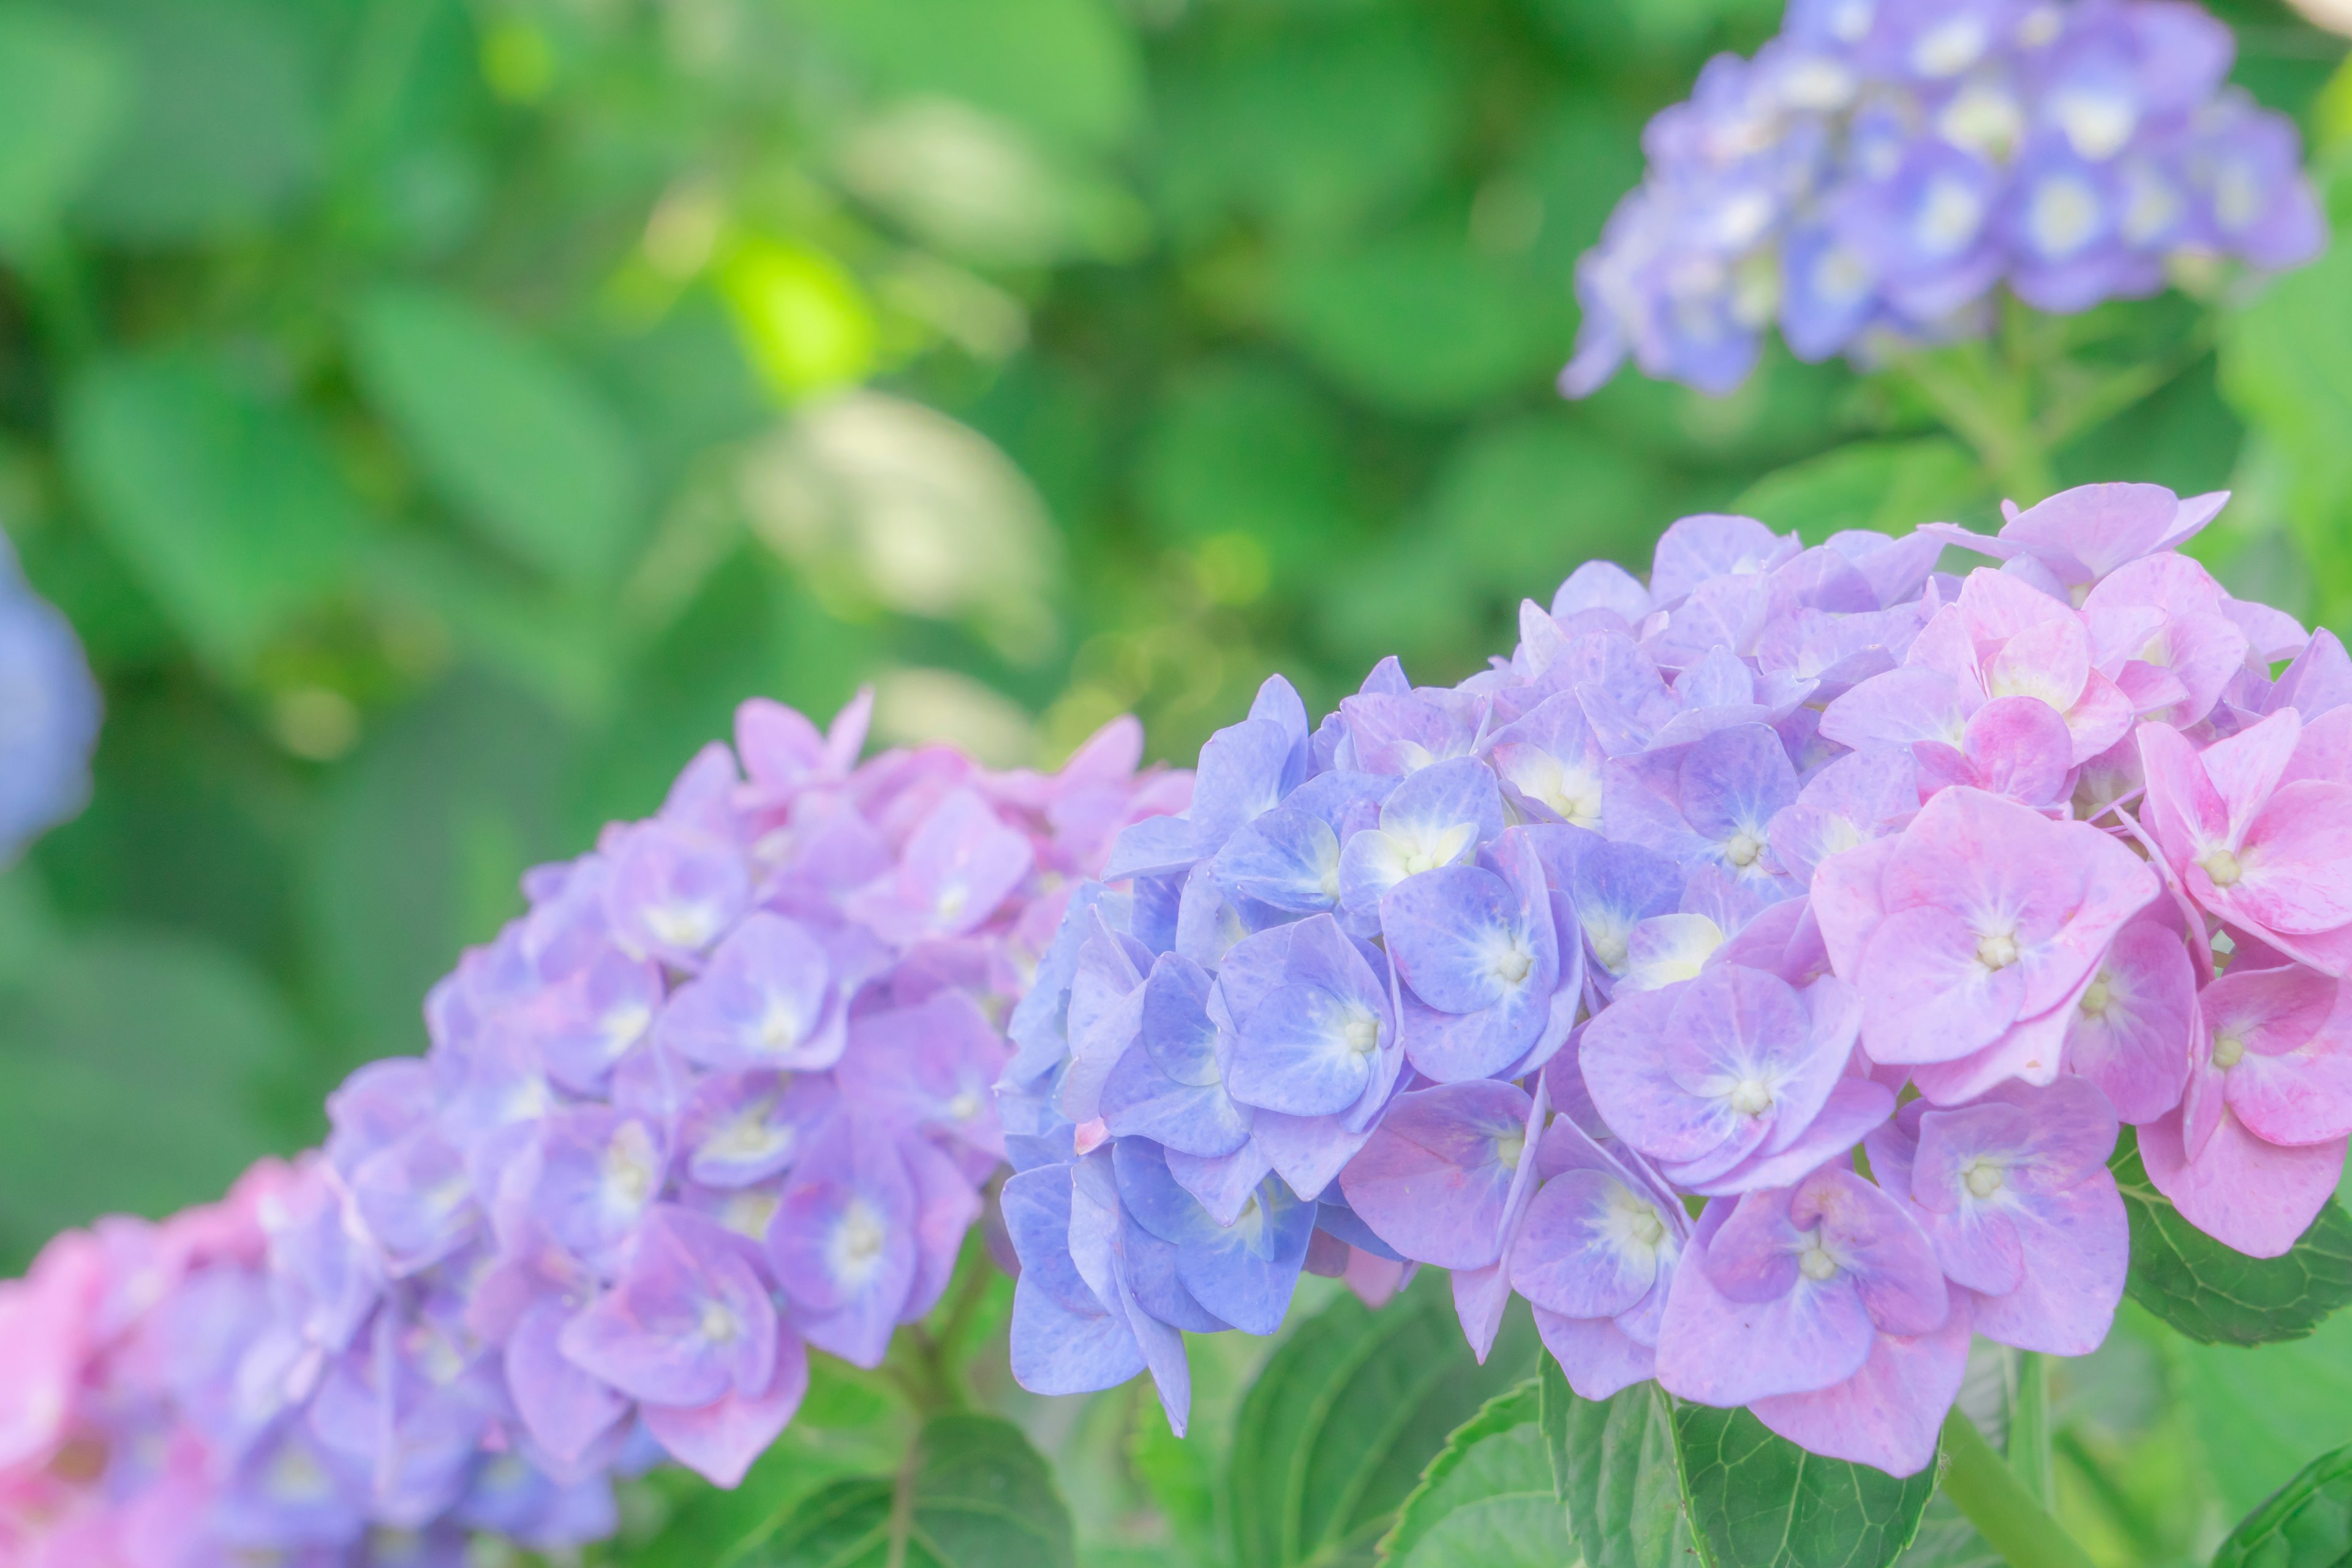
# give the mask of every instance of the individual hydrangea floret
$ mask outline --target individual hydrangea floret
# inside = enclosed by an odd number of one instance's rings
[[[1750,58],[1719,55],[1705,68],[1689,100],[1658,113],[1644,132],[1645,182],[1622,200],[1576,274],[1584,325],[1561,384],[1573,396],[1595,391],[1631,356],[1645,374],[1723,394],[1745,380],[1773,328],[1799,358],[1867,357],[1982,333],[1996,286],[2043,311],[2080,312],[2106,299],[2156,294],[2175,273],[2224,260],[2271,272],[2308,261],[2325,244],[2325,221],[2302,172],[2295,128],[2225,82],[2235,50],[2231,29],[2186,0],[1794,0],[1780,34]]]
[[[1104,882],[1079,890],[1010,1029],[1017,1048],[999,1089],[1013,1163],[1007,1222],[1024,1270],[1012,1324],[1016,1376],[1041,1392],[1094,1389],[1149,1369],[1180,1426],[1190,1397],[1182,1333],[1270,1330],[1302,1270],[1341,1275],[1376,1299],[1401,1269],[1446,1268],[1467,1340],[1483,1357],[1516,1293],[1573,1388],[1594,1399],[1651,1376],[1682,1399],[1751,1408],[1769,1427],[1818,1452],[1908,1474],[1930,1462],[1974,1333],[2025,1350],[2080,1355],[2105,1339],[2124,1288],[2129,1237],[2109,1160],[2125,1122],[2137,1128],[2150,1177],[2189,1220],[2249,1255],[2284,1252],[2333,1192],[2352,1131],[2352,1049],[2336,999],[2352,938],[2352,661],[2332,637],[2230,595],[2181,546],[2227,499],[2111,484],[2006,510],[1997,535],[1939,525],[1904,539],[1843,533],[1811,547],[1745,517],[1685,518],[1661,537],[1648,580],[1595,563],[1520,614],[1518,647],[1454,688],[1413,687],[1391,659],[1316,728],[1279,679],[1204,750],[1194,810],[1123,835]],[[1870,50],[1959,48],[1896,20]],[[1957,575],[1934,570],[1950,545],[1989,563]]]

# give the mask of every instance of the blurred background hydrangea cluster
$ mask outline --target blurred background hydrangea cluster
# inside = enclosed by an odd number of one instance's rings
[[[457,952],[522,910],[518,875],[655,807],[675,771],[753,692],[826,713],[872,681],[877,740],[950,739],[996,765],[1052,764],[1118,711],[1143,717],[1151,756],[1184,760],[1278,668],[1319,713],[1385,654],[1427,682],[1454,682],[1509,638],[1516,604],[1591,556],[1642,565],[1666,521],[1720,509],[1804,531],[1997,518],[1995,481],[1906,384],[1766,349],[1759,373],[1720,399],[1626,374],[1574,405],[1553,387],[1578,334],[1574,264],[1643,170],[1641,129],[1720,49],[1751,52],[1781,24],[1777,0],[0,0],[0,515],[32,587],[71,619],[105,692],[90,805],[0,879],[0,1253],[12,1272],[52,1230],[112,1208],[153,1213],[217,1194],[257,1152],[317,1142],[323,1091],[359,1062],[423,1047],[419,999]],[[2236,591],[2346,631],[2352,610],[2352,247],[2252,295],[2184,293],[2034,323],[2068,373],[2155,365],[2126,419],[2087,395],[2056,430],[2053,483],[2124,477],[2239,499],[2197,548]],[[2351,219],[2352,89],[2344,40],[2276,0],[2223,0],[2241,88],[2297,121],[2337,231]]]

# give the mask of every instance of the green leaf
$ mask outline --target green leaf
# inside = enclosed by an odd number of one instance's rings
[[[1508,394],[1538,391],[1565,362],[1573,340],[1566,290],[1531,270],[1502,263],[1470,249],[1461,224],[1424,224],[1394,236],[1297,258],[1279,270],[1274,304],[1275,317],[1303,351],[1344,386],[1380,406],[1412,416],[1456,416]]]
[[[1895,1561],[1911,1542],[1936,1487],[1935,1466],[1901,1479],[1873,1468],[1815,1456],[1771,1432],[1746,1408],[1727,1411],[1677,1401],[1673,1414],[1695,1529],[1705,1540],[1705,1555],[1713,1562],[1739,1568],[1879,1568]]]
[[[2198,1450],[2194,1463],[2225,1516],[2235,1517],[2253,1508],[2285,1477],[2352,1436],[2352,1313],[2337,1313],[2305,1337],[2248,1348],[2231,1344],[2199,1344],[2149,1323],[2149,1337],[2160,1349],[2171,1390]]]
[[[78,16],[111,32],[133,68],[130,115],[75,209],[82,224],[109,238],[140,246],[208,239],[264,224],[311,184],[324,163],[324,129],[315,84],[288,10],[241,0],[79,0]]]
[[[425,1044],[417,1001],[456,962],[465,944],[489,940],[504,921],[523,912],[517,879],[528,866],[577,847],[559,816],[572,737],[547,708],[470,668],[379,727],[341,769],[322,800],[306,864],[304,938],[324,996],[355,1059],[419,1051]]]
[[[2352,1445],[2319,1457],[2242,1521],[2222,1544],[2212,1560],[2213,1568],[2338,1568],[2352,1558]]]
[[[1433,485],[1430,519],[1448,554],[1458,559],[1470,584],[1507,606],[1529,596],[1546,604],[1557,585],[1584,560],[1607,557],[1646,571],[1665,500],[1655,473],[1571,414],[1552,410],[1472,432],[1450,453]]]
[[[828,1486],[791,1512],[766,1540],[734,1560],[748,1568],[1073,1568],[1076,1559],[1068,1514],[1046,1467],[1017,1426],[995,1417],[957,1413],[935,1417],[923,1427],[905,1470],[896,1482],[885,1479],[846,1480]]]
[[[639,542],[643,524],[643,475],[627,430],[585,381],[553,353],[469,300],[447,292],[402,287],[371,295],[352,318],[352,345],[357,371],[372,401],[396,428],[436,491],[488,540],[551,576],[593,582],[615,573]]]
[[[278,1145],[261,1109],[271,1080],[299,1059],[299,1037],[283,1003],[265,980],[232,952],[199,939],[126,928],[101,928],[58,938],[23,986],[0,998],[0,1266],[12,1274],[47,1234],[116,1211],[155,1216],[218,1196],[250,1162]]]
[[[1399,1510],[1397,1521],[1378,1547],[1383,1563],[1412,1568],[1558,1568],[1572,1555],[1565,1512],[1554,1492],[1543,1429],[1538,1423],[1540,1403],[1537,1380],[1531,1379],[1490,1401],[1450,1436]]]
[[[1178,55],[1170,72],[1162,116],[1166,132],[1159,163],[1158,200],[1180,229],[1204,234],[1236,209],[1265,220],[1290,240],[1340,234],[1425,185],[1443,165],[1458,107],[1427,23],[1410,11],[1383,5],[1277,28],[1235,29],[1224,47]]]
[[[220,671],[239,671],[291,618],[345,584],[355,545],[368,522],[319,436],[301,413],[256,395],[220,361],[192,352],[103,361],[72,383],[64,407],[62,438],[68,467],[87,507],[125,563],[202,656]]]
[[[35,238],[53,222],[60,208],[88,177],[127,104],[126,69],[107,35],[68,16],[37,9],[13,7],[0,11],[0,243],[19,244]]]
[[[1143,107],[1143,69],[1133,32],[1109,0],[998,0],[978,6],[966,0],[800,0],[800,7],[890,96],[931,95],[957,99],[995,112],[1049,138],[1088,148],[1107,147],[1133,131]]]
[[[1839,531],[1871,529],[1899,534],[1926,521],[1957,521],[1986,505],[1991,494],[1970,452],[1948,437],[1935,436],[1913,439],[1853,442],[1763,477],[1730,505],[1730,511],[1760,519],[1778,531],[1797,530],[1808,543],[1818,544]]]
[[[1264,547],[1279,574],[1326,570],[1334,539],[1353,531],[1347,452],[1334,414],[1295,374],[1264,364],[1211,362],[1180,375],[1150,433],[1139,473],[1145,504],[1171,538],[1192,545],[1222,534],[1245,534]]]
[[[2311,264],[2269,281],[2251,304],[2224,317],[2220,358],[2221,393],[2282,461],[2278,482],[2287,516],[2321,579],[2323,611],[2335,618],[2352,603],[2352,451],[2342,434],[2352,426],[2352,248],[2338,245]]]
[[[1235,1427],[1226,1485],[1238,1568],[1282,1568],[1308,1562],[1362,1562],[1447,1436],[1491,1397],[1533,1373],[1538,1349],[1531,1321],[1515,1308],[1484,1367],[1475,1363],[1456,1321],[1446,1280],[1433,1271],[1377,1313],[1346,1295],[1298,1327],[1273,1354],[1245,1397]]]
[[[1644,1381],[1600,1402],[1576,1396],[1549,1357],[1544,1380],[1544,1419],[1551,1430],[1556,1481],[1587,1568],[1676,1568],[1700,1552],[1694,1542],[1675,1446],[1675,1422],[1669,1401],[1654,1382]]]
[[[2289,1252],[2276,1258],[2252,1258],[2206,1235],[2185,1219],[2149,1181],[2134,1137],[2127,1131],[2110,1163],[2126,1207],[2132,1253],[2126,1287],[2133,1299],[2178,1331],[2202,1342],[2246,1346],[2306,1336],[2331,1313],[2352,1300],[2352,1216],[2331,1200]]]
[[[1924,1513],[1915,1540],[1897,1561],[1897,1568],[2003,1568],[2005,1560],[1985,1542],[1973,1525],[1939,1489]]]
[[[890,1470],[915,1430],[898,1400],[877,1391],[863,1374],[827,1357],[816,1357],[811,1363],[812,1385],[793,1422],[733,1489],[720,1489],[679,1468],[657,1471],[651,1480],[667,1504],[658,1532],[628,1549],[625,1568],[722,1568],[753,1552],[825,1488],[846,1481],[861,1487],[885,1486],[873,1473]]]

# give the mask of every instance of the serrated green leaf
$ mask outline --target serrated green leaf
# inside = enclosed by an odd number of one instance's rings
[[[1554,1493],[1544,1433],[1538,1421],[1541,1401],[1535,1378],[1487,1402],[1472,1419],[1451,1434],[1398,1512],[1397,1522],[1378,1545],[1381,1562],[1403,1568],[1558,1568],[1572,1556],[1565,1512]]]
[[[2319,1457],[2244,1519],[2225,1541],[2212,1560],[2213,1568],[2337,1568],[2352,1559],[2352,1445]]]
[[[0,245],[31,241],[53,223],[59,210],[89,173],[127,104],[127,70],[108,36],[68,16],[28,7],[0,9]]]
[[[1912,1543],[1897,1561],[1897,1568],[2002,1568],[2006,1561],[1988,1544],[1966,1517],[1939,1491],[1928,1505]]]
[[[1869,1467],[1819,1457],[1774,1434],[1747,1409],[1723,1410],[1677,1401],[1674,1417],[1695,1531],[1706,1540],[1706,1555],[1715,1563],[1744,1568],[1879,1568],[1895,1562],[1911,1542],[1936,1487],[1935,1466],[1901,1479]]]
[[[814,1494],[780,1522],[772,1533],[734,1560],[744,1568],[1073,1568],[1076,1559],[1068,1514],[1046,1467],[1017,1426],[995,1417],[967,1414],[936,1416],[922,1427],[908,1470],[895,1480],[877,1479],[836,1482]]]
[[[488,540],[551,576],[593,582],[614,573],[639,542],[644,521],[642,465],[626,429],[582,376],[547,348],[467,300],[445,291],[399,287],[372,295],[352,316],[352,346],[357,370],[370,398],[394,426],[436,491]]]
[[[1853,442],[1763,477],[1732,504],[1730,510],[1759,519],[1778,531],[1798,531],[1807,542],[1818,544],[1843,529],[1869,529],[1901,534],[1924,521],[1957,521],[1990,500],[1990,489],[1973,456],[1950,437],[1937,436],[1913,439]]]
[[[1679,1468],[1671,1404],[1654,1382],[1644,1381],[1600,1402],[1576,1396],[1549,1357],[1545,1358],[1544,1410],[1559,1490],[1588,1568],[1675,1568],[1704,1554],[1693,1535]]]
[[[2110,1163],[2126,1207],[2132,1254],[2126,1288],[2136,1301],[2188,1338],[2209,1343],[2252,1345],[2306,1336],[2331,1313],[2352,1300],[2352,1216],[2331,1199],[2289,1253],[2271,1259],[2251,1258],[2206,1235],[2185,1219],[2149,1181],[2134,1138],[2127,1131]]]
[[[1283,1568],[1309,1562],[1362,1562],[1449,1433],[1473,1415],[1484,1401],[1533,1373],[1538,1349],[1531,1321],[1515,1307],[1484,1367],[1476,1363],[1462,1336],[1445,1279],[1433,1272],[1376,1313],[1347,1295],[1299,1326],[1272,1356],[1244,1399],[1235,1429],[1226,1484],[1238,1568]]]
[[[346,583],[367,520],[309,420],[296,409],[260,397],[215,357],[180,353],[103,361],[73,382],[65,405],[62,440],[76,488],[110,542],[184,636],[215,669],[237,673],[293,617]]]

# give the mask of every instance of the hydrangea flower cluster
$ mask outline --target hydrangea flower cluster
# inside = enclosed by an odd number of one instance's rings
[[[2334,636],[2230,595],[2179,548],[2227,499],[2105,484],[2011,510],[1997,538],[1932,524],[1906,537],[1844,532],[1812,549],[1745,517],[1687,517],[1664,532],[1647,584],[1606,562],[1580,567],[1547,607],[1524,604],[1514,654],[1453,688],[1413,687],[1391,660],[1317,726],[1279,678],[1202,751],[1191,809],[1126,830],[1099,884],[1078,893],[1021,1008],[1001,1098],[1013,1164],[1003,1207],[1022,1263],[1012,1342],[1016,1375],[1044,1393],[1099,1388],[1148,1368],[1180,1427],[1189,1394],[1181,1331],[1270,1331],[1307,1268],[1381,1289],[1421,1263],[1449,1268],[1462,1325],[1482,1356],[1517,1291],[1576,1390],[1594,1399],[1651,1376],[1680,1398],[1738,1407],[1814,1451],[1910,1474],[1930,1461],[1974,1332],[2026,1350],[2079,1355],[2103,1341],[2126,1279],[2127,1227],[2107,1158],[2130,1122],[2153,1180],[2191,1222],[2248,1255],[2288,1249],[2334,1191],[2352,1129],[2352,1026],[2338,988],[2352,954],[2352,660]],[[1937,572],[1949,546],[2000,563]]]
[[[2186,0],[1790,0],[1782,32],[1751,59],[1720,55],[1706,67],[1689,100],[1661,112],[1644,132],[1648,177],[1622,201],[1576,275],[1583,327],[1561,385],[1573,396],[1598,389],[1630,353],[1646,374],[1727,393],[1754,368],[1763,333],[1776,323],[1793,353],[1809,361],[1980,333],[1996,284],[2041,310],[2079,312],[2105,299],[2158,293],[2176,263],[2229,258],[2273,271],[2310,259],[2325,243],[2324,221],[2302,172],[2295,128],[2224,83],[2235,52],[2231,29]]]
[[[100,726],[101,698],[70,624],[26,583],[12,549],[0,537],[0,868],[11,863],[27,842],[79,811],[89,791],[89,765]]]
[[[862,697],[823,734],[792,710],[757,700],[739,712],[735,742],[698,755],[653,819],[608,826],[592,855],[526,876],[530,910],[436,987],[426,1005],[430,1053],[364,1067],[331,1098],[329,1142],[296,1167],[257,1171],[227,1205],[153,1226],[127,1221],[56,1242],[27,1281],[0,1288],[0,1533],[29,1568],[186,1568],[262,1556],[291,1564],[463,1564],[473,1531],[549,1549],[601,1538],[615,1525],[610,1478],[670,1458],[731,1486],[790,1419],[807,1384],[810,1347],[872,1367],[895,1331],[938,1302],[1003,1152],[991,1089],[1009,1053],[1000,1027],[1076,888],[1129,823],[1186,805],[1189,774],[1137,771],[1142,732],[1131,719],[1107,727],[1056,774],[989,772],[946,747],[887,752],[858,764],[870,703]]]

